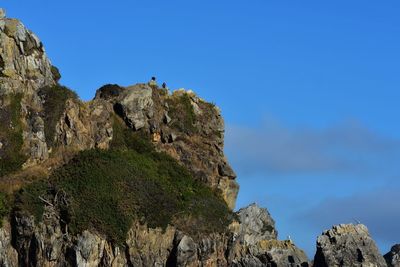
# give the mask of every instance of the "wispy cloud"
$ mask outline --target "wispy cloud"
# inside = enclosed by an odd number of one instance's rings
[[[318,129],[306,127],[298,128],[285,127],[278,123],[271,120],[264,122],[260,128],[254,128],[232,125],[228,125],[226,133],[226,150],[234,167],[243,173],[262,172],[269,174],[273,173],[286,174],[295,174],[322,172],[360,172],[367,173],[373,171],[379,172],[382,167],[386,172],[394,168],[400,169],[394,162],[394,157],[400,157],[400,140],[392,139],[378,134],[357,122],[348,122],[324,129]]]
[[[295,220],[300,220],[317,229],[323,229],[329,227],[334,224],[343,223],[352,223],[359,221],[368,226],[370,232],[375,240],[381,243],[394,244],[400,242],[400,233],[399,229],[400,215],[400,206],[397,202],[400,190],[400,185],[394,186],[388,185],[387,188],[382,188],[367,192],[361,192],[347,197],[337,198],[329,198],[319,204],[315,207],[299,215],[295,216]]]

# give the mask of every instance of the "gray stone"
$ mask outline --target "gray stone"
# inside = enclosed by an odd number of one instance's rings
[[[153,105],[152,92],[152,88],[146,85],[142,84],[138,84],[138,85],[127,87],[122,96],[122,100],[118,103],[121,109],[123,117],[134,130],[138,130],[142,128],[146,125],[147,121],[147,114],[152,113]]]
[[[225,176],[231,178],[231,179],[235,179],[236,177],[236,175],[232,168],[231,168],[229,164],[228,164],[224,161],[218,165],[218,171],[221,176]]]
[[[171,143],[175,141],[177,137],[178,136],[174,133],[170,133],[169,138],[168,142],[169,141]]]
[[[17,252],[12,245],[12,242],[11,227],[7,221],[0,230],[0,266],[11,267],[15,267],[19,266],[18,261],[18,254]]]
[[[386,263],[383,257],[381,256],[375,243],[370,236],[367,227],[361,224],[354,225],[352,224],[340,224],[322,233],[317,240],[317,251],[314,260],[314,267],[339,266],[348,266],[363,267],[367,266],[376,267],[387,267]]]
[[[164,113],[164,118],[163,119],[164,123],[169,124],[171,122],[171,118],[169,116],[167,112]]]
[[[400,267],[400,244],[395,244],[388,253],[384,255],[384,257],[389,267]]]
[[[78,237],[77,244],[75,247],[75,251],[77,266],[83,266],[81,267],[92,266],[98,266],[100,263],[102,256],[103,258],[103,253],[105,245],[105,240],[96,235],[93,234],[88,231],[85,231]]]
[[[2,8],[0,8],[0,19],[2,19],[6,17],[6,11]]]
[[[194,262],[197,258],[197,249],[196,244],[191,237],[185,235],[181,240],[178,245],[177,250],[177,266],[187,266],[194,263]]]
[[[277,232],[275,228],[275,223],[269,212],[264,208],[259,207],[257,204],[253,203],[247,207],[240,209],[237,213],[240,223],[240,230],[238,238],[246,245],[253,245],[257,244],[260,240],[269,240],[277,238]]]

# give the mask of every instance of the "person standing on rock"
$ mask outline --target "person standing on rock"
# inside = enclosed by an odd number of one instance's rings
[[[164,82],[163,81],[162,88],[168,90],[167,84]]]
[[[151,86],[157,86],[156,77],[152,76],[154,77],[151,77],[151,79],[148,84]]]

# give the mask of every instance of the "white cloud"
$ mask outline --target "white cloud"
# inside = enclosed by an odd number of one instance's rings
[[[233,167],[240,173],[263,173],[268,174],[275,173],[284,174],[288,173],[292,174],[338,172],[361,172],[368,173],[372,171],[379,172],[382,167],[385,171],[400,171],[394,160],[395,157],[400,157],[400,140],[391,139],[376,133],[356,122],[349,122],[324,129],[316,129],[307,127],[299,128],[284,127],[278,123],[270,121],[264,123],[258,128],[254,128],[232,125],[228,125],[226,133],[226,150]]]

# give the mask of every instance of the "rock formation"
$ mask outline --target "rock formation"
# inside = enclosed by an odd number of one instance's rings
[[[108,84],[98,89],[93,101],[83,102],[73,92],[59,84],[60,74],[47,57],[43,45],[38,38],[18,20],[6,18],[4,10],[0,9],[0,246],[0,266],[212,266],[311,266],[304,252],[289,240],[279,241],[275,223],[268,211],[254,204],[233,213],[239,187],[235,179],[236,175],[224,155],[224,122],[218,107],[198,97],[194,92],[181,89],[170,93],[167,88],[159,88],[155,83],[141,84],[126,87]],[[315,266],[386,266],[364,226],[340,225],[319,236]],[[78,183],[80,178],[87,178],[88,174],[81,157],[99,155],[96,162],[91,156],[87,162],[95,161],[95,172],[111,160],[118,163],[125,154],[133,164],[127,173],[113,168],[109,173],[118,172],[117,178],[126,176],[130,179],[117,179],[116,191],[127,185],[142,198],[134,198],[129,190],[113,196],[107,179],[105,191],[89,191],[94,195],[112,195],[109,202],[92,203],[90,198],[79,214],[74,208],[78,198],[93,197],[78,194],[71,196],[76,189],[63,182],[68,179]],[[394,249],[385,257],[394,267],[398,261],[398,250]],[[113,214],[107,214],[106,205],[122,214],[112,226]],[[104,218],[94,220],[90,209],[99,209]],[[151,225],[166,213],[169,220],[162,225]],[[139,200],[144,199],[155,206],[144,208]],[[67,177],[75,167],[77,163],[81,168],[71,177]],[[89,180],[84,180],[80,187],[88,186]],[[155,207],[164,207],[164,210],[148,210]],[[175,185],[186,190],[177,192]],[[131,223],[123,230],[122,225],[127,222]],[[122,240],[108,234],[116,233]],[[145,217],[152,215],[153,221]],[[210,216],[213,211],[221,212]],[[127,167],[116,164],[121,169]],[[81,230],[82,225],[90,225]],[[95,183],[101,178],[96,176]],[[208,222],[204,218],[215,220]]]
[[[317,251],[314,260],[314,266],[317,267],[340,266],[373,266],[378,267],[387,266],[384,259],[380,254],[374,242],[370,236],[367,227],[361,224],[354,225],[352,224],[340,224],[342,225],[335,226],[331,229],[324,232],[317,238]]]
[[[384,257],[389,267],[400,267],[400,244],[395,244],[388,253],[384,255]]]

